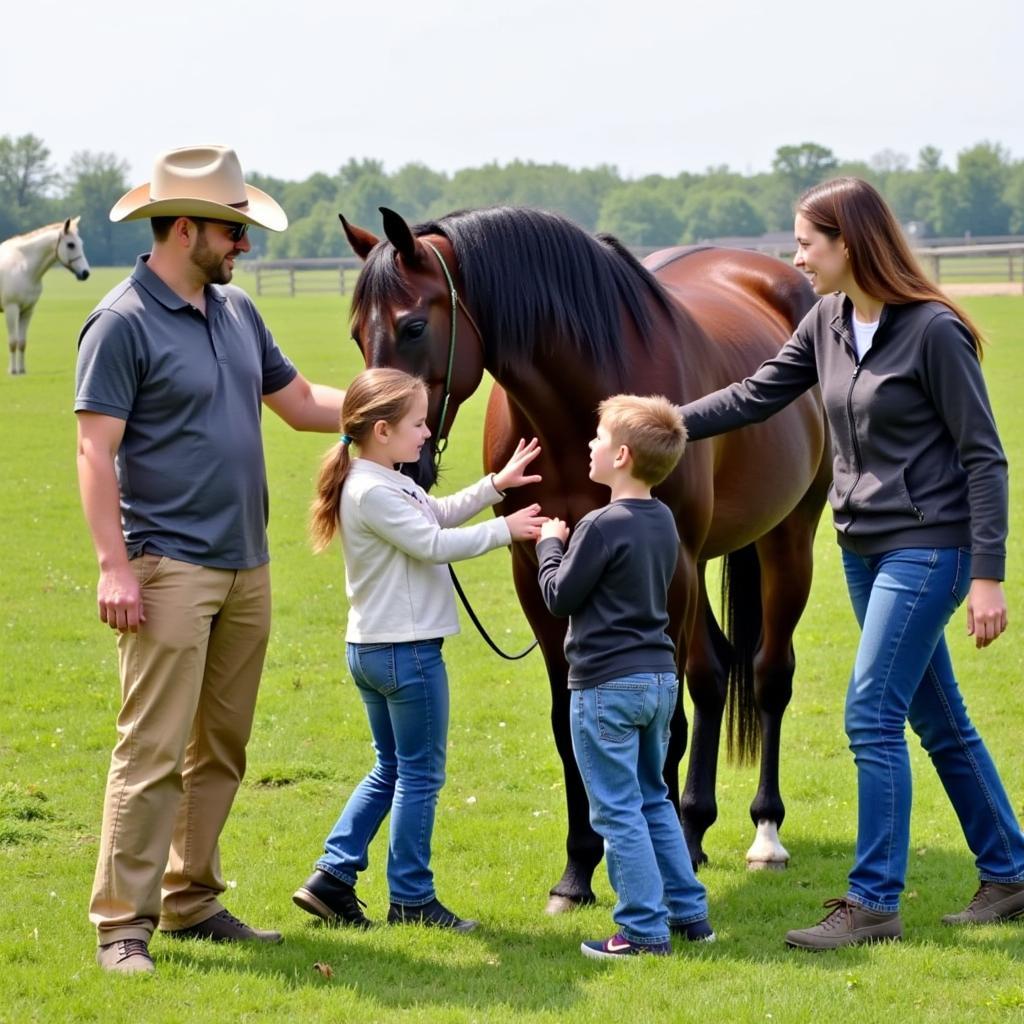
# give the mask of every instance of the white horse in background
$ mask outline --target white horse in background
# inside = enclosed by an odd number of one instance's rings
[[[80,280],[89,278],[90,269],[77,228],[80,218],[75,217],[40,228],[28,233],[10,238],[0,244],[0,306],[4,311],[6,321],[10,354],[10,374],[25,374],[24,355],[28,325],[42,290],[42,276],[54,263],[59,262]]]

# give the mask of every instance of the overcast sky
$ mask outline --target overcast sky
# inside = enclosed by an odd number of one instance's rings
[[[77,150],[111,151],[129,162],[133,184],[148,180],[155,152],[174,146],[220,141],[235,146],[246,169],[298,180],[317,170],[332,173],[350,157],[382,159],[388,172],[414,160],[442,170],[520,159],[581,166],[612,164],[629,177],[726,165],[745,174],[769,169],[777,146],[811,140],[829,147],[841,158],[868,159],[887,148],[915,159],[922,145],[937,145],[951,166],[958,151],[984,139],[1001,143],[1018,159],[1024,158],[1023,0],[849,0],[842,2],[691,0],[502,0],[362,0],[357,4],[332,0],[178,0],[174,3],[112,3],[108,0],[34,0],[5,6],[0,81],[0,135],[34,133],[45,141],[59,167]]]

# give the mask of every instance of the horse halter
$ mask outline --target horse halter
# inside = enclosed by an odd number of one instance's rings
[[[440,413],[434,459],[435,469],[439,474],[442,455],[447,448],[448,438],[441,436],[450,400],[457,332],[457,312],[460,307],[476,333],[482,352],[484,348],[483,335],[474,318],[459,296],[449,269],[440,251],[431,243],[424,240],[424,244],[433,251],[440,264],[450,291],[451,305],[451,323],[444,397]],[[448,564],[448,569],[454,588],[472,622],[488,646],[503,659],[512,661],[521,659],[539,645],[537,639],[517,654],[508,654],[497,645],[479,619],[462,587],[452,566]]]
[[[436,471],[440,472],[441,460],[448,443],[448,437],[442,435],[451,395],[451,387],[456,347],[457,321],[457,313],[460,307],[476,333],[480,346],[483,351],[483,337],[479,327],[457,292],[452,275],[440,251],[431,243],[424,240],[424,244],[434,253],[438,260],[449,288],[451,301],[450,332],[447,365],[443,399],[437,426],[437,440],[434,446],[435,450],[434,459]]]

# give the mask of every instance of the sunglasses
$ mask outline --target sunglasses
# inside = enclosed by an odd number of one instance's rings
[[[232,222],[211,218],[191,218],[199,223],[214,223],[222,225],[228,229],[228,236],[232,242],[237,243],[246,237],[250,225],[246,223]]]

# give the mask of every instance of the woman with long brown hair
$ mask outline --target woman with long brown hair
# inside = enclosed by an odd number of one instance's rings
[[[682,408],[691,442],[766,419],[815,384],[820,384],[832,439],[834,476],[830,499],[848,587],[861,635],[846,699],[845,724],[857,767],[859,812],[855,859],[845,896],[825,902],[829,912],[816,926],[788,932],[786,942],[793,947],[817,950],[903,937],[898,905],[907,867],[912,779],[903,729],[908,720],[934,764],[975,857],[981,885],[965,910],[942,919],[952,925],[1004,920],[1024,915],[1024,836],[991,757],[966,712],[945,642],[943,628],[966,598],[968,631],[981,649],[999,637],[1008,624],[1003,586],[1007,524],[1007,468],[980,368],[981,338],[973,323],[920,269],[891,210],[870,183],[844,176],[810,188],[796,204],[796,266],[806,272],[819,299],[780,352],[749,377]]]

